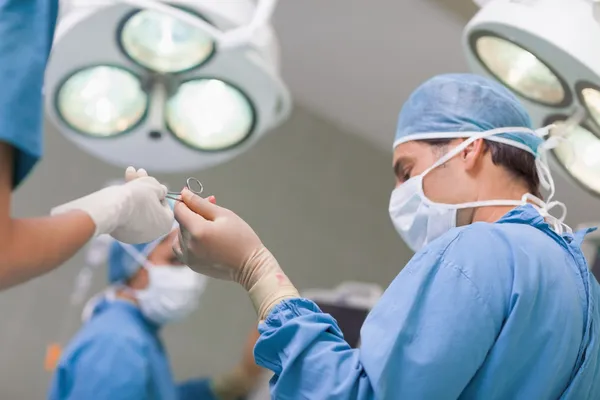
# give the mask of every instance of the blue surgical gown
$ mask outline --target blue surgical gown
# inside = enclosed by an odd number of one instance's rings
[[[42,92],[45,70],[52,43],[57,16],[59,0],[0,0],[0,141],[10,144],[16,150],[13,168],[13,186],[17,186],[28,174],[42,154],[42,131],[43,117]]]
[[[257,362],[275,373],[270,386],[276,399],[341,399],[430,400],[463,399],[510,400],[600,399],[600,366],[598,336],[600,287],[589,271],[579,246],[586,232],[557,235],[532,206],[514,208],[496,223],[477,223],[452,230],[418,252],[393,281],[361,328],[361,349],[352,349],[344,340],[335,320],[306,299],[287,300],[277,305],[259,328],[261,336],[255,348]]]
[[[61,358],[53,377],[48,398],[52,400],[209,400],[215,399],[207,379],[192,380],[178,385],[174,382],[167,356],[158,335],[158,327],[145,319],[137,307],[131,303],[119,300],[110,301],[104,300],[95,307],[92,318],[87,321],[68,346]]]

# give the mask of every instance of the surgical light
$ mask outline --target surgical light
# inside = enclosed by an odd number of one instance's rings
[[[155,172],[176,172],[206,168],[225,162],[247,150],[267,132],[280,125],[287,117],[291,109],[291,97],[279,75],[279,56],[277,42],[269,20],[277,0],[218,2],[210,0],[178,0],[167,2],[155,0],[123,0],[91,2],[86,0],[67,0],[61,4],[62,12],[55,37],[52,56],[47,68],[45,92],[46,113],[61,133],[85,151],[107,162],[122,167],[133,165]]]
[[[148,103],[148,96],[142,89],[140,80],[133,74],[121,68],[109,66],[96,66],[78,71],[68,78],[60,88],[58,92],[56,101],[58,114],[72,129],[84,134],[100,137],[107,137],[117,135],[128,131],[141,121],[147,109]]]
[[[566,91],[557,75],[533,54],[521,47],[505,39],[489,34],[483,34],[474,41],[474,46],[480,60],[493,75],[507,86],[524,97],[543,104],[552,105],[560,104],[565,100]]]
[[[255,119],[254,111],[251,102],[241,91],[229,84],[217,79],[195,79],[182,84],[174,95],[167,101],[166,116],[166,122],[172,133],[186,145],[202,150],[212,151],[232,147],[244,140],[251,132]]]
[[[580,101],[582,95],[578,89],[579,82],[589,82],[596,88],[600,83],[600,54],[597,50],[600,33],[600,24],[594,19],[594,2],[587,0],[474,0],[481,8],[466,26],[463,35],[463,43],[468,63],[472,71],[500,81],[520,97],[538,127],[550,114],[571,114],[582,105]],[[588,109],[591,115],[592,107],[588,104]]]
[[[170,73],[179,72],[200,66],[204,62],[209,59],[215,49],[213,39],[201,30],[169,15],[151,10],[144,10],[135,13],[126,20],[120,32],[120,42],[126,54],[139,64],[157,72]]]
[[[600,139],[596,136],[584,125],[577,125],[567,131],[563,142],[553,150],[553,155],[566,174],[577,182],[581,187],[594,194],[600,196],[600,153]],[[552,118],[548,121],[560,126],[566,119],[558,117]]]

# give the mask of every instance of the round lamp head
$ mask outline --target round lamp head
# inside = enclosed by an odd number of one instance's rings
[[[255,6],[251,0],[228,2],[182,0],[159,4],[168,8],[177,5],[177,12],[186,14],[182,20],[160,10],[138,10],[124,3],[102,2],[92,6],[67,8],[58,25],[51,59],[46,70],[45,91],[46,113],[58,130],[81,149],[111,164],[123,167],[131,165],[154,172],[177,172],[203,169],[225,162],[247,150],[267,132],[281,124],[289,114],[292,105],[289,93],[279,76],[277,43],[270,25],[263,26],[242,46],[224,46],[191,22],[199,20],[215,29],[225,31],[242,25],[253,18]]]
[[[242,91],[223,81],[216,79],[194,79],[181,84],[175,93],[168,99],[165,116],[167,125],[173,134],[186,145],[195,149],[207,151],[218,151],[236,146],[247,138],[252,131],[255,121],[255,112],[251,100]]]
[[[567,98],[568,89],[561,78],[548,66],[531,52],[520,46],[508,40],[490,33],[480,32],[480,34],[473,38],[473,46],[480,61],[491,74],[505,85],[523,97],[531,101],[550,106],[562,105]]]
[[[145,116],[149,102],[148,95],[143,89],[140,79],[135,75],[120,67],[98,65],[79,70],[64,80],[56,93],[55,103],[57,113],[65,124],[84,135],[99,137],[112,137],[127,132],[136,126]]]
[[[129,56],[133,61],[153,71],[164,73],[177,73],[199,67],[211,57],[215,49],[215,45],[212,39],[204,31],[166,14],[151,10],[141,10],[133,13],[125,19],[119,32],[120,44],[125,54]]]
[[[588,90],[584,96],[578,88],[581,82],[600,84],[600,52],[596,51],[600,34],[600,25],[594,20],[591,2],[584,0],[576,0],[565,2],[561,0],[513,1],[491,0],[485,2],[480,10],[465,28],[463,38],[464,49],[471,70],[499,81],[519,96],[534,121],[540,124],[551,114],[571,115],[579,107],[584,105],[579,101],[585,97],[591,117],[596,99],[595,94]]]

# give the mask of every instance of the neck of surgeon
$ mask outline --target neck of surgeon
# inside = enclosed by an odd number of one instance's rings
[[[516,177],[514,173],[503,168],[499,168],[492,162],[491,157],[482,159],[480,170],[476,172],[473,176],[485,176],[485,179],[473,179],[474,197],[469,200],[478,202],[492,200],[520,200],[523,196],[531,191],[520,177]],[[512,205],[506,206],[498,205],[494,205],[461,209],[457,210],[457,226],[467,225],[476,222],[495,222],[502,218],[508,212],[516,206]]]

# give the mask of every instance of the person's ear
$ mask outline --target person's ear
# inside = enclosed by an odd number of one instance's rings
[[[479,165],[479,161],[482,159],[486,149],[486,145],[483,139],[477,139],[466,147],[460,154],[462,160],[464,164],[465,169],[468,171],[475,169]]]

